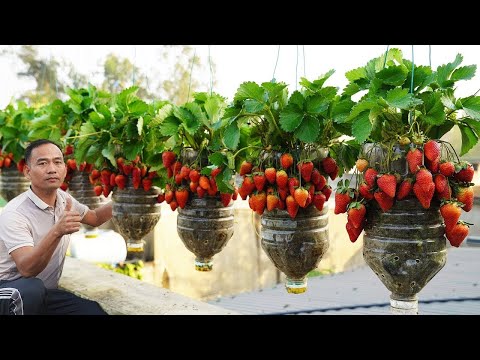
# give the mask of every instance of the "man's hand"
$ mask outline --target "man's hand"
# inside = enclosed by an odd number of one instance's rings
[[[66,206],[65,211],[62,217],[56,225],[59,232],[63,235],[70,234],[79,231],[81,223],[80,222],[81,218],[79,212],[74,210],[71,210],[72,206],[72,200],[68,197],[66,201]]]

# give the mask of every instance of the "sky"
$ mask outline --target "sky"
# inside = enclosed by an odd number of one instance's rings
[[[388,45],[210,45],[191,45],[208,70],[208,54],[217,67],[214,76],[217,85],[212,90],[232,100],[240,83],[247,81],[254,81],[258,83],[269,81],[274,77],[278,81],[282,81],[288,84],[290,93],[299,87],[298,82],[303,76],[312,81],[331,69],[335,69],[335,74],[327,81],[326,85],[342,88],[348,83],[344,75],[346,71],[365,65],[369,59],[382,55],[386,50]],[[71,61],[79,72],[86,75],[95,82],[102,70],[101,66],[107,54],[112,53],[128,58],[146,73],[156,73],[163,65],[160,60],[159,52],[161,45],[39,45],[40,55],[47,58],[51,56]],[[4,108],[11,100],[16,98],[21,92],[34,87],[33,81],[17,80],[16,73],[22,68],[19,60],[0,57],[0,108]],[[431,62],[433,67],[453,61],[457,53],[461,53],[464,57],[463,65],[477,64],[480,68],[480,45],[431,45]],[[459,82],[457,95],[462,96],[470,95],[480,89],[480,76],[476,75],[472,80]],[[414,45],[413,52],[415,64],[429,65],[429,45]],[[412,60],[412,45],[389,45],[390,48],[400,48],[407,59]],[[193,75],[201,79],[206,83],[210,82],[210,72],[206,69],[201,73],[194,66]],[[0,51],[8,46],[0,45]],[[209,91],[207,88],[199,91]]]

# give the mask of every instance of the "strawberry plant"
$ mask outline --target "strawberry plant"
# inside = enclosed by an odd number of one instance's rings
[[[155,120],[159,128],[155,130],[163,143],[162,160],[163,167],[159,170],[162,175],[166,175],[167,181],[164,194],[159,195],[159,201],[165,200],[174,211],[178,205],[182,210],[192,197],[215,196],[220,195],[223,205],[227,206],[232,199],[236,200],[236,190],[233,183],[233,177],[235,166],[233,152],[222,143],[222,136],[227,130],[228,122],[222,118],[226,106],[225,99],[216,93],[209,94],[200,92],[193,95],[194,100],[180,106],[169,104],[163,107]]]
[[[90,178],[96,193],[108,196],[115,186],[124,188],[127,181],[131,181],[134,188],[150,189],[151,185],[162,185],[161,178],[157,176],[156,170],[161,166],[161,156],[157,150],[157,139],[154,130],[155,123],[154,119],[161,108],[167,102],[155,102],[149,105],[135,95],[139,87],[129,87],[111,98],[106,94],[97,91],[91,86],[88,90],[82,89],[70,92],[71,98],[67,104],[82,121],[78,134],[66,137],[67,141],[73,141],[75,164],[85,165],[92,164]]]
[[[272,211],[274,203],[278,209],[286,209],[292,218],[296,218],[298,207],[305,208],[311,205],[321,210],[330,193],[330,188],[327,182],[328,178],[335,179],[340,171],[353,167],[360,147],[353,141],[342,141],[343,129],[343,120],[347,115],[344,102],[337,94],[337,88],[323,85],[334,72],[331,71],[312,82],[303,77],[300,83],[302,90],[293,92],[289,97],[286,83],[266,82],[260,85],[254,82],[246,82],[240,85],[234,97],[233,104],[226,109],[224,119],[227,123],[222,142],[231,150],[235,152],[235,164],[244,181],[238,190],[243,200],[250,196],[249,202],[251,209],[261,215],[265,210]]]
[[[28,107],[25,102],[20,101],[16,103],[17,107],[13,104],[9,104],[3,111],[0,111],[0,168],[5,167],[5,168],[16,167],[19,171],[23,173],[24,155],[25,149],[28,145],[29,137],[28,135],[32,125],[32,120],[34,119],[36,112],[34,108]]]
[[[378,206],[383,212],[389,212],[396,202],[415,197],[424,209],[429,209],[433,204],[440,207],[444,220],[446,236],[453,246],[459,246],[461,241],[457,233],[468,233],[468,226],[459,221],[460,209],[470,212],[473,202],[473,166],[461,160],[451,145],[439,139],[454,127],[458,127],[462,135],[461,156],[467,153],[477,142],[480,135],[480,97],[474,95],[460,98],[455,95],[457,82],[475,77],[476,65],[460,66],[463,58],[459,53],[452,63],[441,65],[435,71],[429,66],[419,66],[404,58],[400,49],[390,49],[387,53],[368,62],[366,66],[346,72],[349,83],[343,91],[341,98],[349,113],[340,121],[346,133],[354,137],[359,144],[373,143],[373,146],[363,147],[356,164],[356,187],[350,190],[356,195],[344,212],[348,212],[346,228],[352,242],[357,239],[366,223],[367,215],[358,227],[358,218],[351,220],[350,209],[356,208],[358,202],[366,204],[367,213]],[[352,237],[352,226],[360,231],[354,232]]]

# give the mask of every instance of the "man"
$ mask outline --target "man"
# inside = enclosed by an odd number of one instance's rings
[[[58,289],[58,284],[63,268],[66,253],[70,240],[70,234],[79,231],[81,223],[97,227],[112,218],[112,203],[110,202],[94,210],[89,209],[86,205],[80,203],[69,194],[60,189],[67,172],[62,152],[58,145],[46,139],[41,139],[32,142],[25,150],[25,161],[24,174],[31,182],[30,189],[11,200],[4,208],[0,216],[0,301],[4,301],[0,309],[8,307],[9,314],[106,314],[98,303],[78,297],[68,292]],[[9,305],[5,306],[5,299],[9,299]]]

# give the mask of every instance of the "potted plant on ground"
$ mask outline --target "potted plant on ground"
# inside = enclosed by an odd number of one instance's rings
[[[401,309],[414,312],[418,312],[417,294],[446,263],[446,242],[444,233],[451,244],[458,247],[468,233],[468,224],[458,220],[462,210],[470,212],[473,202],[473,167],[468,163],[461,161],[450,144],[441,140],[442,136],[456,125],[462,134],[461,155],[465,154],[477,143],[480,132],[480,96],[470,96],[461,98],[454,96],[457,82],[470,79],[475,75],[476,65],[460,66],[463,58],[459,53],[453,62],[438,67],[435,72],[430,66],[419,66],[404,58],[400,49],[390,49],[386,54],[369,61],[366,66],[346,72],[349,83],[343,91],[342,98],[351,102],[350,114],[342,121],[350,133],[363,148],[356,163],[356,186],[350,189],[348,183],[337,190],[335,213],[348,213],[347,232],[353,243],[365,228],[363,255],[367,263],[391,292],[391,309]],[[357,101],[351,99],[362,91],[366,93]]]
[[[237,195],[233,180],[235,166],[234,155],[222,142],[222,137],[228,124],[222,117],[226,106],[225,99],[217,94],[200,92],[193,95],[194,100],[181,106],[167,105],[161,110],[161,116],[157,117],[160,122],[158,128],[161,138],[163,168],[160,173],[166,176],[165,192],[159,196],[159,202],[165,200],[174,212],[178,208],[177,231],[187,249],[195,254],[195,269],[199,271],[211,271],[213,266],[212,257],[222,250],[233,235],[233,202]]]
[[[286,83],[267,82],[260,85],[253,82],[245,82],[237,89],[232,106],[228,108],[224,117],[228,122],[224,142],[232,149],[242,154],[238,170],[243,179],[238,191],[243,200],[249,197],[250,208],[261,216],[261,246],[277,268],[287,275],[286,288],[289,293],[301,293],[306,291],[306,274],[317,267],[328,246],[328,208],[327,203],[332,189],[327,183],[328,178],[335,179],[340,171],[353,166],[359,146],[352,141],[342,141],[345,102],[337,95],[337,87],[324,87],[324,83],[334,73],[331,71],[312,82],[302,77],[302,90],[293,92],[289,97]]]

